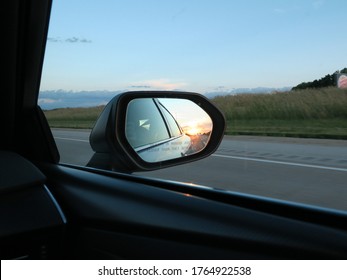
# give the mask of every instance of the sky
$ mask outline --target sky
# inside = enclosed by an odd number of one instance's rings
[[[176,99],[170,98],[161,98],[157,100],[166,108],[179,124],[185,133],[192,135],[199,133],[206,133],[211,132],[212,128],[212,121],[209,115],[200,107],[196,104],[189,100]]]
[[[53,0],[53,4],[40,91],[60,90],[69,91],[87,91],[148,90],[152,89],[165,90],[181,90],[199,92],[226,91],[237,88],[272,87],[277,88],[294,86],[302,82],[321,78],[347,66],[347,48],[346,23],[347,0],[250,0],[246,1],[236,0],[126,0]]]

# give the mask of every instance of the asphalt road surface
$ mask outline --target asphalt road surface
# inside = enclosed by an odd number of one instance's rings
[[[209,157],[192,163],[150,172],[139,172],[134,175],[160,178],[240,192],[305,203],[342,210],[347,210],[347,141],[339,140],[327,140],[288,138],[243,136],[225,136],[218,150]],[[86,165],[93,153],[89,144],[89,130],[81,130],[53,129],[53,133],[61,156],[61,162],[79,165]]]

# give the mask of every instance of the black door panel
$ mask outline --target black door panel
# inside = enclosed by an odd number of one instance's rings
[[[345,258],[347,250],[346,231],[296,220],[195,196],[185,193],[152,186],[145,184],[67,167],[50,165],[43,168],[49,180],[48,185],[62,207],[67,217],[70,229],[71,253],[78,258],[106,258],[151,259],[163,258],[168,259],[286,259],[332,259]],[[163,186],[171,183],[163,181]]]

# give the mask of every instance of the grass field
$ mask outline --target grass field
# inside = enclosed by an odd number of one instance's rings
[[[44,111],[45,114],[50,126],[56,128],[91,128],[95,125],[96,120],[102,111],[105,106],[97,106],[99,107],[81,108],[66,108],[50,110]]]
[[[270,94],[241,94],[230,96],[223,96],[212,99],[212,101],[225,115],[227,122],[227,126],[226,133],[236,135],[258,135],[281,136],[324,138],[347,139],[347,89],[343,90],[335,88],[324,88],[298,91],[282,92]],[[45,114],[51,127],[80,128],[92,128],[99,114],[101,113],[103,106],[90,108],[70,108],[45,111]]]
[[[335,88],[325,88],[323,89],[315,89],[285,92],[270,94],[246,94],[216,97],[212,101],[225,115],[227,122],[227,134],[283,136],[323,138],[347,139],[347,90],[343,90]]]
[[[228,120],[227,125],[226,134],[233,135],[247,135],[270,136],[296,137],[305,138],[339,139],[347,139],[347,119],[337,118],[336,119],[298,120],[270,120],[266,119],[262,120]]]

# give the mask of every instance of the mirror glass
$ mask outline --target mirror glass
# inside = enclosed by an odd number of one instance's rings
[[[198,152],[204,149],[209,141],[212,130],[212,121],[208,114],[194,102],[185,99],[169,98],[138,98],[129,102],[126,115],[126,127],[125,131],[126,139],[135,151],[144,161],[152,163],[173,159],[190,155]]]

